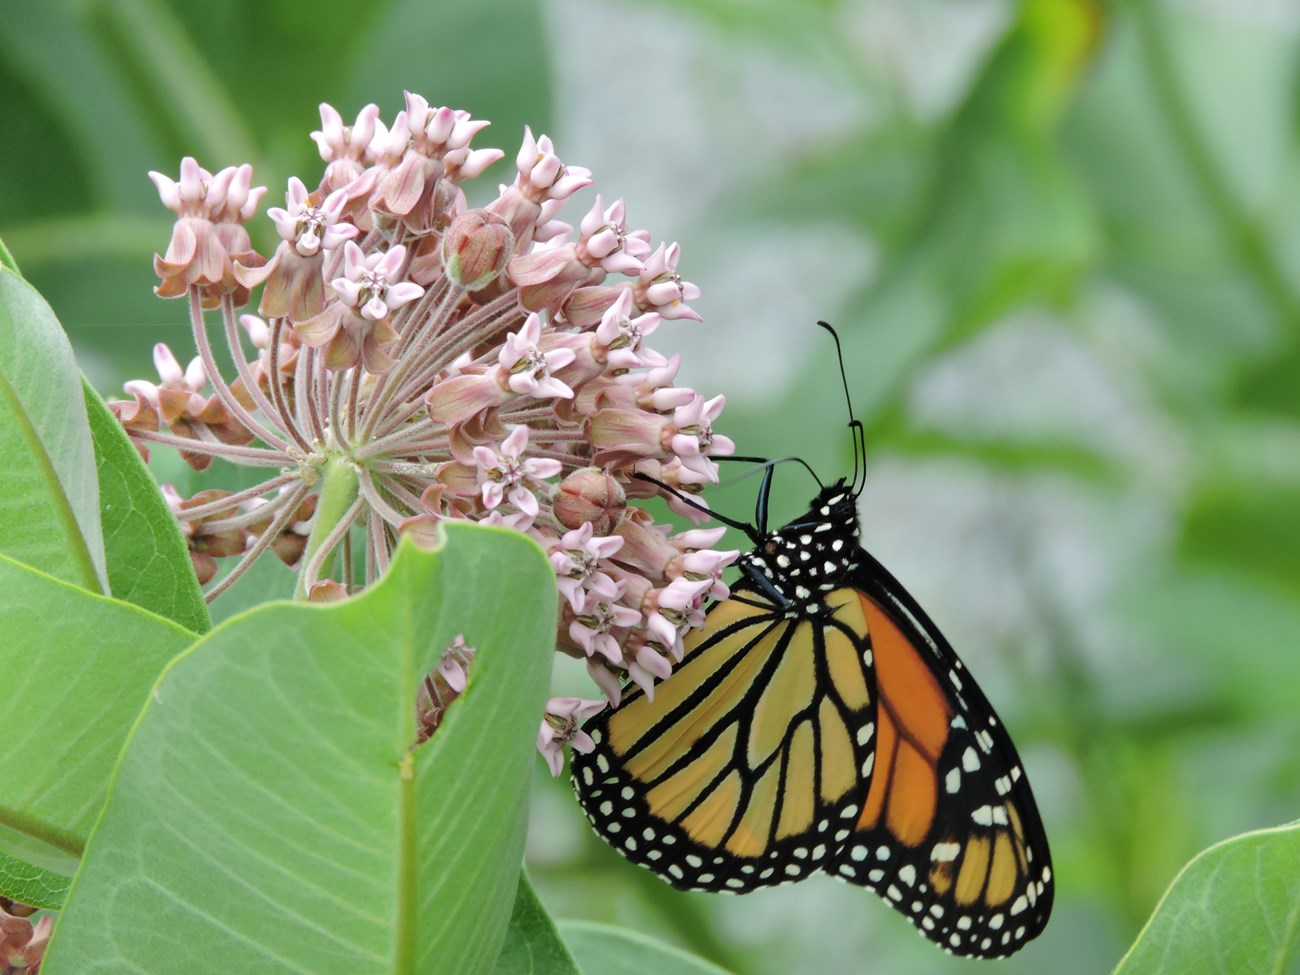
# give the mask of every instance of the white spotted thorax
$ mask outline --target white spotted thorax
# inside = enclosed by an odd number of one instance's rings
[[[830,611],[822,596],[841,585],[859,567],[861,550],[856,496],[844,482],[840,481],[823,490],[806,515],[770,533],[758,548],[740,557],[736,564],[764,590],[769,586],[790,618],[819,616]]]

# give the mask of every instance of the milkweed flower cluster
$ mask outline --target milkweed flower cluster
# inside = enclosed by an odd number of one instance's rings
[[[247,164],[210,173],[188,157],[177,179],[151,172],[162,201],[177,217],[169,246],[155,261],[159,296],[187,300],[197,355],[186,367],[164,344],[154,348],[158,379],[126,383],[131,398],[110,404],[140,450],[168,444],[200,471],[216,458],[269,471],[255,487],[183,497],[166,490],[210,599],[217,597],[269,550],[297,569],[299,598],[340,599],[378,578],[403,533],[428,541],[446,518],[505,526],[532,536],[549,552],[561,589],[558,649],[585,660],[594,682],[615,705],[625,678],[651,690],[682,657],[684,635],[702,623],[705,602],[727,594],[720,573],[738,554],[715,550],[724,529],[672,530],[635,503],[657,494],[698,526],[707,515],[700,491],[718,478],[713,458],[731,453],[733,443],[713,430],[724,401],[676,384],[680,360],[654,351],[645,341],[666,322],[701,320],[689,304],[700,292],[678,273],[679,249],[629,225],[624,202],[597,196],[574,228],[558,218],[570,196],[593,183],[590,171],[563,163],[549,138],[525,130],[511,179],[486,206],[471,206],[463,189],[505,154],[471,144],[487,123],[407,92],[404,109],[387,125],[371,104],[349,126],[329,105],[321,105],[321,130],[312,133],[326,167],[315,189],[294,176],[287,183],[284,206],[267,210],[281,240],[269,259],[254,251],[246,228],[263,194]],[[543,753],[574,741],[592,702],[556,698],[543,725]],[[213,335],[223,340],[235,370],[229,382],[218,367]],[[456,667],[437,679],[458,693]],[[259,290],[255,314],[239,314]],[[221,576],[218,559],[235,560]]]

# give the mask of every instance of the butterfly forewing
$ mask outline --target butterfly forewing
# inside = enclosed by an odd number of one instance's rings
[[[587,727],[597,747],[590,754],[573,756],[573,779],[581,804],[596,830],[621,853],[681,888],[742,892],[799,879],[818,869],[848,837],[861,811],[863,775],[869,775],[875,715],[873,682],[863,614],[830,617],[829,604],[854,599],[853,591],[834,592],[835,582],[855,564],[829,555],[833,539],[841,542],[834,551],[857,552],[838,535],[818,533],[818,546],[806,541],[817,524],[775,532],[762,552],[751,553],[750,576],[710,610],[704,630],[688,639],[683,662],[651,698],[634,688],[617,710],[604,713]]]

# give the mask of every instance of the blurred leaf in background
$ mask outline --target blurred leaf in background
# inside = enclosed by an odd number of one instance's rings
[[[78,3],[7,6],[0,77],[10,150],[0,161],[0,235],[68,327],[91,382],[107,393],[148,370],[150,345],[185,332],[179,307],[153,298],[150,256],[165,245],[170,221],[144,174],[194,153],[208,168],[251,160],[274,205],[288,172],[313,170],[317,102],[330,101],[347,117],[372,100],[391,118],[405,87],[495,122],[482,141],[513,152],[525,121],[627,199],[630,222],[683,247],[682,274],[702,287],[703,325],[678,324],[664,340],[688,351],[681,381],[729,396],[720,426],[746,454],[801,454],[826,478],[851,462],[832,350],[813,320],[830,319],[844,337],[855,404],[869,431],[869,485],[862,499],[866,542],[936,618],[1013,730],[1046,819],[1058,873],[1057,913],[1044,935],[999,970],[1087,974],[1113,968],[1182,864],[1216,840],[1295,819],[1300,803],[1300,510],[1300,17],[1290,0],[761,0],[487,2],[456,7],[397,0],[358,10],[326,2],[311,10],[234,1],[194,7],[154,0]],[[822,880],[734,899],[680,894],[621,860],[590,834],[567,789],[539,773],[528,858],[540,896],[553,914],[628,925],[683,945],[738,973],[953,971],[973,964],[940,956],[864,892]],[[814,489],[794,468],[779,469],[772,521],[798,514]],[[749,478],[710,496],[718,509],[747,518],[757,485]],[[556,692],[581,689],[581,675],[560,669]],[[264,219],[252,226],[266,250],[274,232]]]

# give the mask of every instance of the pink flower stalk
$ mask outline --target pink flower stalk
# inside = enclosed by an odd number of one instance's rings
[[[350,126],[327,104],[314,137],[326,166],[319,183],[290,178],[284,206],[267,211],[281,239],[270,261],[252,251],[244,227],[262,196],[247,165],[209,173],[187,157],[179,181],[152,173],[162,200],[178,217],[166,253],[155,260],[161,296],[187,298],[198,358],[185,369],[165,346],[155,351],[159,380],[127,383],[131,398],[111,405],[139,448],[169,445],[200,470],[217,458],[268,471],[261,484],[171,500],[211,599],[226,591],[262,554],[273,553],[298,569],[298,598],[336,599],[356,592],[383,573],[400,534],[431,541],[448,518],[504,526],[532,536],[550,555],[559,587],[558,650],[582,659],[605,698],[617,703],[626,679],[648,688],[668,675],[709,599],[726,595],[719,575],[737,553],[714,551],[721,532],[678,531],[656,522],[638,502],[663,493],[642,474],[694,496],[718,479],[714,458],[732,452],[731,440],[713,431],[724,401],[675,384],[680,358],[667,358],[647,345],[666,321],[700,318],[688,305],[700,292],[678,274],[680,250],[627,225],[625,203],[597,197],[575,230],[559,218],[568,199],[594,181],[589,170],[564,163],[549,138],[526,129],[511,179],[485,207],[471,207],[462,187],[504,156],[472,144],[488,123],[407,92],[404,108],[386,125],[372,104]],[[542,748],[554,770],[565,743],[585,743],[577,728],[597,702],[571,702],[549,713]],[[441,696],[456,692],[463,675],[453,668],[430,679]],[[364,552],[364,571],[333,555],[346,547]],[[224,377],[214,345],[223,339],[235,373]],[[697,521],[704,513],[667,493],[669,504]],[[255,300],[263,317],[238,313]],[[429,692],[428,711],[442,707]]]

